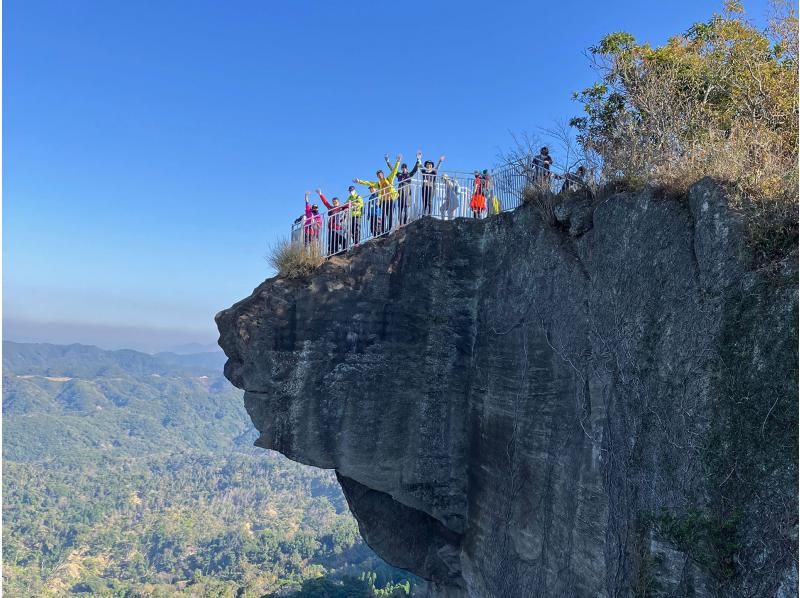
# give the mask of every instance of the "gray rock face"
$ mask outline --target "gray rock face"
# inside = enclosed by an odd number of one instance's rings
[[[789,595],[797,590],[797,256],[767,271],[752,270],[740,223],[713,181],[703,180],[679,201],[660,198],[649,192],[616,195],[598,203],[576,198],[556,207],[552,226],[531,206],[485,220],[445,222],[424,219],[324,264],[308,280],[269,279],[247,298],[216,316],[227,357],[226,376],[245,392],[245,405],[261,435],[257,444],[309,465],[335,469],[366,542],[389,562],[429,579],[436,595],[481,597],[752,596]]]

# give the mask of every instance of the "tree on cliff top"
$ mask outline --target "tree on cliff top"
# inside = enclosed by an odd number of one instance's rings
[[[776,5],[769,29],[763,32],[746,20],[741,3],[729,0],[723,13],[714,15],[708,22],[698,23],[660,47],[637,43],[633,36],[622,31],[605,36],[589,53],[601,79],[575,96],[583,105],[585,115],[570,122],[578,131],[578,140],[604,180],[623,179],[636,186],[648,182],[682,189],[702,176],[711,175],[729,182],[746,197],[779,199],[797,205],[798,75],[797,13],[792,4]]]

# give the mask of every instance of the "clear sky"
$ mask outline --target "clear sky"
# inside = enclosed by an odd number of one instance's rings
[[[287,233],[291,220],[302,211],[304,191],[318,187],[331,194],[343,194],[352,178],[372,175],[386,153],[413,156],[418,147],[429,157],[447,154],[445,168],[460,170],[491,167],[512,143],[510,132],[536,131],[580,113],[570,94],[595,80],[584,51],[608,32],[623,30],[656,44],[721,10],[722,0],[523,2],[345,2],[201,1],[11,0],[3,2],[3,265],[5,337],[12,339],[93,342],[103,345],[155,349],[188,342],[214,343],[213,314],[245,296],[271,272],[264,258],[269,244]],[[767,0],[745,2],[750,17],[763,24],[767,13]]]

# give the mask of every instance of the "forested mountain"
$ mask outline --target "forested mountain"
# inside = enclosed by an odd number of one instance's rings
[[[221,376],[222,354],[176,355],[103,350],[83,345],[62,346],[3,342],[3,589],[7,596],[232,596],[402,596],[414,591],[420,580],[381,562],[362,541],[332,473],[296,465],[277,454],[251,448],[256,434],[242,405],[241,394]]]

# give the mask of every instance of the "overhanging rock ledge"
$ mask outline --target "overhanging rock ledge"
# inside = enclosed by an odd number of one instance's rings
[[[245,392],[245,404],[260,435],[257,444],[307,464],[335,470],[365,539],[385,560],[430,580],[432,595],[477,597],[718,596],[794,596],[797,592],[797,254],[766,270],[752,267],[739,217],[728,208],[724,190],[704,178],[682,199],[661,198],[651,191],[617,194],[599,202],[572,196],[556,208],[552,225],[531,205],[483,221],[423,219],[325,263],[306,279],[267,279],[249,297],[216,315],[221,344],[228,357],[224,374]]]

